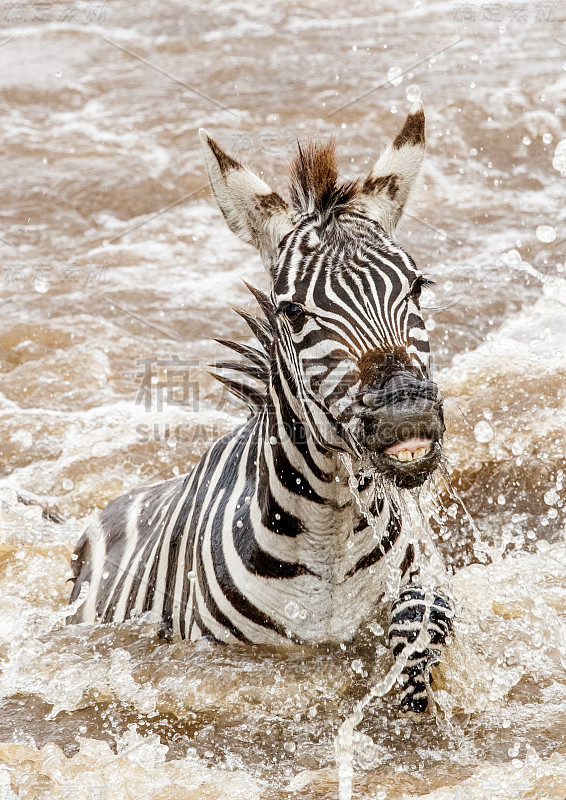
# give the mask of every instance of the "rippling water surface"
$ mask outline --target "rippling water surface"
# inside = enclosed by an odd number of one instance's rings
[[[258,167],[278,191],[284,191],[284,168],[298,138],[335,136],[345,178],[365,174],[420,93],[427,113],[428,153],[421,181],[398,237],[437,284],[427,298],[426,317],[448,415],[447,461],[451,481],[474,521],[441,479],[436,490],[440,503],[430,523],[450,569],[459,611],[455,639],[435,677],[436,712],[419,721],[399,717],[390,697],[374,701],[353,736],[354,798],[564,798],[566,794],[566,545],[564,537],[566,421],[565,129],[566,39],[564,3],[487,4],[395,3],[281,2],[91,2],[1,5],[0,82],[2,159],[0,229],[0,798],[56,798],[335,798],[339,795],[333,742],[340,724],[391,664],[379,626],[366,631],[356,647],[289,651],[161,643],[149,618],[116,627],[63,626],[69,558],[87,513],[132,487],[190,470],[209,443],[243,419],[244,411],[226,398],[205,367],[223,352],[212,337],[247,336],[231,305],[251,305],[241,278],[266,286],[258,256],[230,234],[209,196],[196,130],[203,125],[233,154]],[[65,516],[65,523],[43,517],[40,506],[18,503],[18,492]],[[188,381],[166,394],[165,370]]]

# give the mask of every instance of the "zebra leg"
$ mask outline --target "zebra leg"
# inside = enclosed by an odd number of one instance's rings
[[[430,666],[440,661],[446,640],[452,630],[452,619],[454,615],[454,605],[449,596],[437,589],[427,594],[424,589],[416,585],[410,585],[402,589],[398,599],[393,603],[388,638],[396,660],[402,653],[409,658],[401,674],[402,686],[400,705],[403,711],[421,713],[427,710],[428,704],[427,686],[430,679]],[[427,628],[425,641],[429,640],[424,649],[420,648],[415,652],[411,652],[411,648],[423,630],[425,623]]]

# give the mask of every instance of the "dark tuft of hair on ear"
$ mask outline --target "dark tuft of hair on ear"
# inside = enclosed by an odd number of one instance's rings
[[[347,204],[358,192],[357,181],[338,184],[338,168],[335,150],[335,143],[332,139],[325,143],[310,141],[302,147],[298,141],[298,153],[291,164],[290,173],[290,194],[293,205],[298,212],[317,212],[324,216],[336,211]]]

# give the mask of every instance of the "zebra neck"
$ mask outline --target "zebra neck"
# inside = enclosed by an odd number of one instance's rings
[[[301,496],[312,496],[314,501],[341,507],[353,499],[347,487],[348,475],[344,464],[336,451],[327,449],[320,445],[313,435],[310,425],[305,420],[301,404],[290,386],[274,380],[270,385],[265,434],[279,478],[295,481],[295,493]],[[305,488],[301,489],[303,482],[313,490],[311,494],[305,493]]]
[[[376,497],[370,486],[361,486],[361,497],[355,497],[350,488],[348,471],[337,453],[322,449],[300,417],[299,404],[282,393],[271,392],[271,401],[265,407],[255,429],[257,461],[256,497],[253,505],[261,523],[256,529],[259,544],[282,562],[302,563],[315,574],[333,584],[341,583],[369,558],[375,560],[380,556],[381,537],[387,533],[391,510],[386,498]],[[361,512],[360,499],[373,516],[374,527],[369,525],[367,516]]]

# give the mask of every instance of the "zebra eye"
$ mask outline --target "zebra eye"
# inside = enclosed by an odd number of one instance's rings
[[[409,292],[408,297],[414,301],[418,305],[421,295],[422,289],[434,285],[434,281],[428,279],[423,276],[419,276],[413,283]]]
[[[305,312],[304,308],[297,304],[290,302],[284,302],[278,307],[277,312],[285,315],[290,322],[295,323],[301,321],[304,317],[306,312]]]

